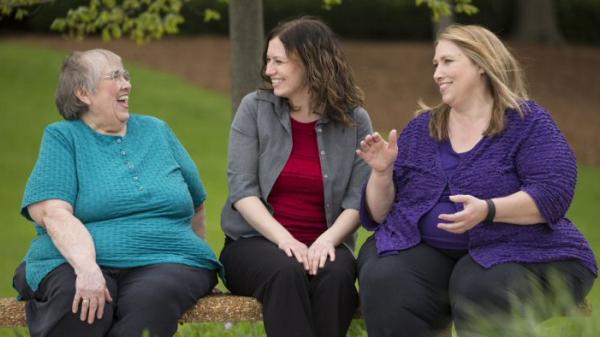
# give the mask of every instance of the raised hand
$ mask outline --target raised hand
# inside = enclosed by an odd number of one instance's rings
[[[391,168],[398,154],[397,137],[397,131],[394,129],[389,132],[388,142],[385,141],[378,132],[367,135],[360,143],[360,148],[356,150],[357,155],[361,158],[375,171],[379,173],[385,172]]]

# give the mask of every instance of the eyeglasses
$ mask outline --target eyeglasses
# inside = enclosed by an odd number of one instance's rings
[[[129,82],[131,81],[131,77],[129,72],[126,70],[116,70],[102,77],[105,79],[108,79],[114,81],[123,80]]]

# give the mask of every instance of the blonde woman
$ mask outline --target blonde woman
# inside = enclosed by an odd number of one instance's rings
[[[479,323],[504,333],[511,311],[526,308],[534,293],[540,293],[551,300],[563,295],[575,302],[581,301],[591,288],[597,273],[595,258],[588,242],[565,215],[573,197],[576,178],[576,165],[573,153],[548,112],[527,97],[520,68],[516,60],[494,34],[482,27],[454,25],[442,32],[435,46],[433,79],[439,88],[442,103],[432,108],[426,108],[408,124],[400,136],[393,130],[386,141],[377,133],[365,137],[358,153],[372,168],[361,206],[362,225],[376,233],[361,247],[358,261],[361,302],[369,336],[430,336],[437,330],[444,329],[453,319],[460,336],[481,333]],[[565,287],[561,294],[552,291],[553,274]],[[556,308],[547,308],[548,312],[534,312],[541,320]]]

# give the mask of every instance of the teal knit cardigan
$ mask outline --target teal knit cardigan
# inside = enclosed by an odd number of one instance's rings
[[[123,137],[99,134],[80,120],[56,122],[45,129],[38,160],[26,186],[21,213],[31,221],[26,206],[48,199],[62,199],[74,207],[74,214],[86,227],[93,239],[96,251],[97,262],[101,267],[126,268],[162,263],[177,263],[221,272],[222,268],[214,253],[206,243],[193,232],[191,220],[196,208],[205,201],[206,193],[194,162],[166,123],[156,118],[132,114],[128,122],[127,134]],[[57,249],[45,229],[36,224],[36,235],[25,258],[27,282],[34,292],[47,274],[66,261]]]

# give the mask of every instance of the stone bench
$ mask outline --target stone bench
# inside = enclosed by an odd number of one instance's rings
[[[228,294],[219,294],[215,295],[210,295],[203,298],[181,318],[180,323],[225,322],[250,321],[258,321],[262,320],[261,306],[259,302],[250,297],[237,296]],[[0,298],[0,327],[26,327],[25,308],[25,302],[20,302],[13,298]],[[583,315],[590,316],[592,309],[591,304],[586,300],[578,306],[578,311]],[[447,337],[451,336],[451,330],[448,329],[439,335],[439,337]],[[356,311],[355,318],[360,319],[361,315],[360,310]]]

